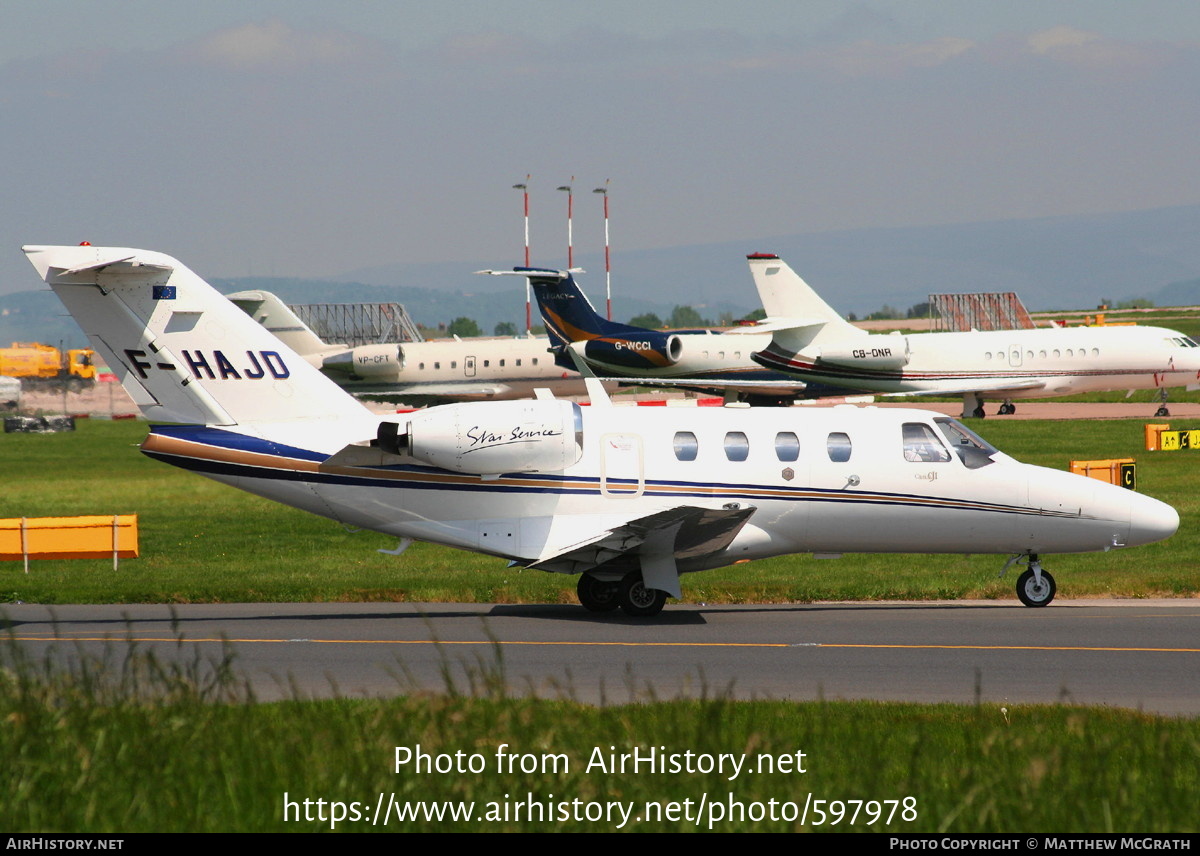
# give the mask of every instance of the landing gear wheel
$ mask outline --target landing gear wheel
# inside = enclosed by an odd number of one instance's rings
[[[622,610],[631,617],[651,617],[661,612],[665,604],[667,593],[660,590],[647,588],[644,583],[640,571],[633,571],[626,575],[619,585],[619,603]]]
[[[998,415],[1010,415],[1015,414],[1016,410],[1015,405],[1010,403],[1006,403],[1001,405],[998,411]]]
[[[1046,571],[1041,571],[1042,585],[1038,587],[1034,572],[1026,569],[1019,577],[1016,584],[1017,596],[1026,607],[1042,607],[1048,605],[1053,599],[1056,593],[1056,585],[1052,576]]]
[[[986,414],[982,405],[977,406],[972,415],[976,418],[985,418]]]
[[[580,604],[590,612],[609,612],[615,610],[620,606],[619,595],[620,582],[616,581],[607,581],[601,580],[590,574],[585,573],[580,576],[577,586],[577,594]]]
[[[1165,417],[1169,417],[1170,415],[1168,408],[1164,405],[1158,408],[1155,414],[1155,416],[1160,418]]]

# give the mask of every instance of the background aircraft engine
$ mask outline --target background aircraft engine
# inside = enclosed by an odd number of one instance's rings
[[[901,370],[909,361],[908,337],[900,336],[872,336],[851,343],[820,347],[817,351],[816,357],[818,361],[835,364],[884,370],[892,369]]]
[[[403,422],[382,422],[376,435],[379,447],[389,453],[410,456],[433,466],[461,473],[491,475],[509,472],[547,472],[560,471],[578,462],[583,453],[582,414],[578,404],[561,400],[514,401],[470,403],[441,406],[413,413]]]
[[[643,333],[622,333],[591,339],[584,343],[584,354],[587,359],[614,365],[634,368],[671,366],[678,362],[682,354],[683,344],[678,335],[648,331]]]
[[[365,378],[376,377],[395,377],[403,366],[403,353],[401,347],[395,344],[363,345],[344,352],[327,357],[322,362],[323,369]]]

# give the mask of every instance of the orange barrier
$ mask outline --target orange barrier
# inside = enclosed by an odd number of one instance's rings
[[[1136,464],[1133,458],[1114,459],[1083,461],[1070,461],[1070,469],[1072,473],[1096,479],[1111,484],[1123,486],[1132,490],[1136,488]]]
[[[1169,423],[1146,423],[1144,427],[1145,447],[1147,451],[1158,451],[1161,447],[1160,434],[1170,429]]]
[[[27,574],[30,559],[63,559],[112,557],[114,571],[118,566],[118,558],[135,558],[139,555],[137,521],[137,514],[123,515],[0,519],[0,560],[22,560]]]

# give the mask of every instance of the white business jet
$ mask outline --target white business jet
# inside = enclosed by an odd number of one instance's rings
[[[1056,586],[1038,559],[1044,553],[1101,551],[1159,541],[1177,531],[1178,514],[1162,502],[1088,478],[1022,464],[1001,453],[953,419],[919,410],[840,407],[802,412],[776,408],[614,408],[593,378],[591,408],[544,395],[535,400],[452,404],[382,418],[369,411],[172,257],[151,251],[85,246],[25,246],[29,259],[88,335],[153,425],[141,449],[148,455],[259,495],[355,526],[502,557],[522,566],[579,576],[578,597],[587,609],[647,616],[659,613],[668,595],[680,597],[680,574],[786,553],[901,552],[997,553],[1027,565],[1016,586],[1021,600],[1032,607],[1050,603]]]
[[[1054,397],[1101,390],[1165,389],[1184,385],[1194,389],[1200,380],[1200,344],[1175,330],[1146,326],[1108,326],[907,334],[870,334],[841,319],[787,264],[772,254],[748,255],[751,273],[774,327],[771,345],[751,356],[758,364],[812,384],[836,386],[869,393],[964,395],[963,416],[984,416],[983,399],[1003,399],[1000,414],[1015,413],[1013,399]],[[1165,399],[1156,416],[1167,416]]]
[[[287,346],[353,394],[403,401],[415,405],[470,400],[503,400],[531,397],[535,388],[547,388],[560,395],[576,395],[585,393],[583,380],[574,370],[561,368],[549,353],[550,341],[544,336],[472,338],[401,343],[375,343],[353,346],[322,341],[280,298],[268,291],[256,290],[227,294],[227,298],[270,331]]]

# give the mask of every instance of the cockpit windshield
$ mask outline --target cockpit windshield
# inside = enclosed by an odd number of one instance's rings
[[[933,420],[965,466],[970,469],[980,468],[993,462],[993,457],[999,451],[958,421],[948,417],[943,417]]]

